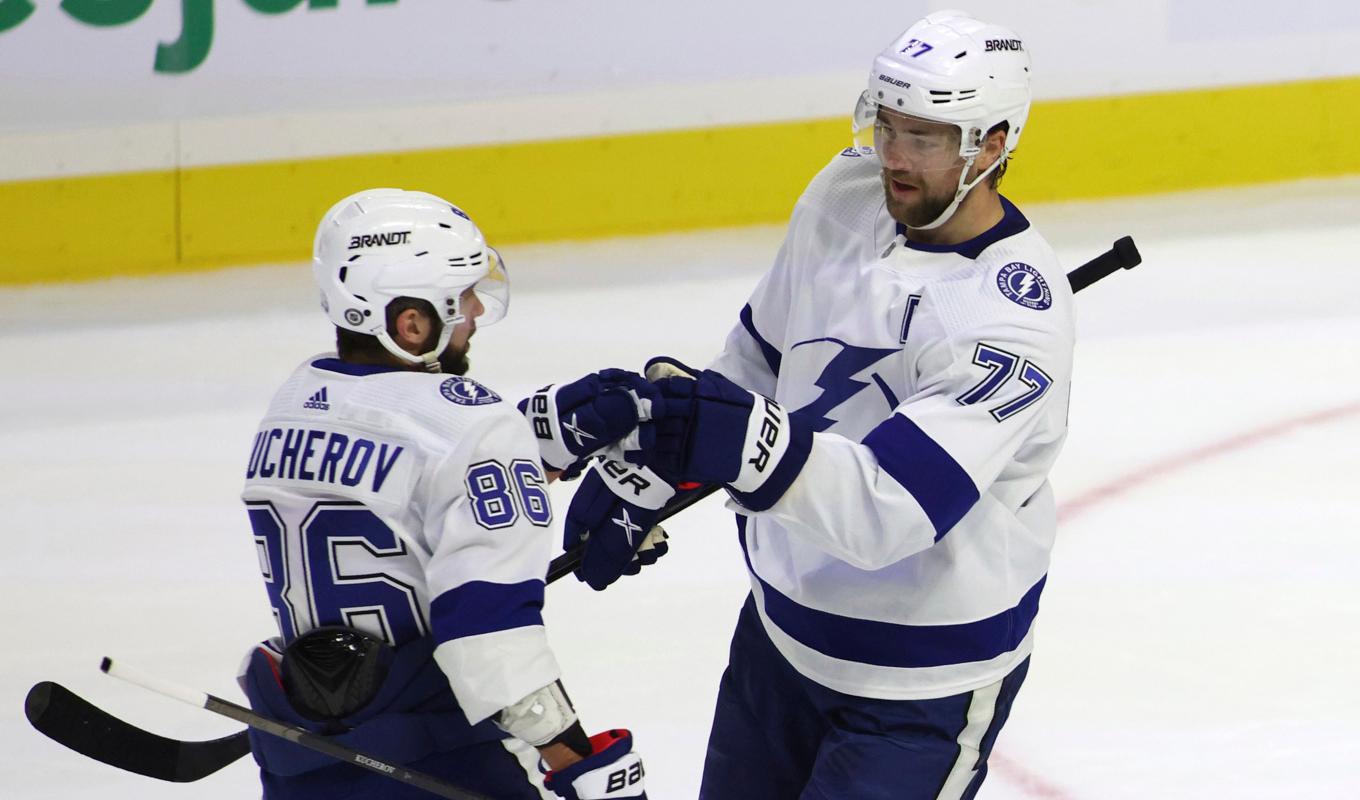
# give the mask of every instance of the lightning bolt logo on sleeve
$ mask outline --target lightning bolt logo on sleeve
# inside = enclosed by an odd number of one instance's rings
[[[822,390],[816,398],[794,412],[808,418],[816,432],[824,432],[838,422],[830,416],[831,412],[869,386],[871,381],[876,382],[884,392],[890,409],[898,404],[897,398],[893,396],[885,383],[877,376],[857,377],[884,358],[897,353],[899,349],[857,347],[833,338],[821,338],[798,343],[792,349],[820,343],[829,343],[840,348],[839,352],[828,361],[814,385]]]

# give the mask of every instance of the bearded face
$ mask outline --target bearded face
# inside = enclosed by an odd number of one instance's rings
[[[960,175],[965,163],[959,152],[960,130],[955,126],[879,109],[874,128],[874,144],[883,167],[881,175],[888,210],[895,220],[909,227],[919,227],[930,223],[940,216],[954,200]]]

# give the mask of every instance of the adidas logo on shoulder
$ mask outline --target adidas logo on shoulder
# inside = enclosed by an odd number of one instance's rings
[[[311,396],[307,401],[303,403],[303,408],[325,411],[329,410],[328,392],[326,387],[323,387]]]

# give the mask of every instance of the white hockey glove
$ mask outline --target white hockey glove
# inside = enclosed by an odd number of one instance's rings
[[[640,755],[632,751],[632,735],[627,729],[613,729],[590,737],[592,751],[589,756],[567,768],[546,773],[545,780],[546,787],[565,800],[620,800],[624,798],[646,800],[645,785],[645,772]]]

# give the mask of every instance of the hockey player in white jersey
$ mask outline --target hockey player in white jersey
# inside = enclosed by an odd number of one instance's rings
[[[542,395],[553,415],[594,438],[576,449],[561,429],[539,431],[493,390],[465,376],[469,337],[506,311],[509,283],[499,256],[464,212],[431,194],[379,188],[345,198],[326,214],[316,236],[314,271],[328,316],[337,328],[337,353],[306,359],[276,394],[256,436],[243,494],[280,636],[252,650],[240,680],[255,709],[336,737],[341,743],[496,798],[548,798],[538,760],[551,767],[546,786],[564,798],[645,798],[641,764],[626,730],[586,737],[565,691],[541,619],[553,516],[542,465],[545,451],[560,462],[639,432],[640,397],[655,391],[638,376],[609,370]],[[426,797],[423,791],[252,731],[252,746],[269,800]]]
[[[877,57],[855,116],[857,132],[873,136],[832,159],[799,199],[774,267],[760,281],[717,359],[702,373],[663,358],[648,367],[666,399],[655,469],[673,479],[725,484],[732,499],[753,589],[738,622],[709,740],[700,797],[719,798],[972,798],[985,777],[989,752],[1025,674],[1055,531],[1055,503],[1047,478],[1065,437],[1074,332],[1070,288],[1052,250],[1016,207],[998,193],[997,183],[1027,124],[1030,56],[1021,36],[956,12],[938,12],[913,25]]]

